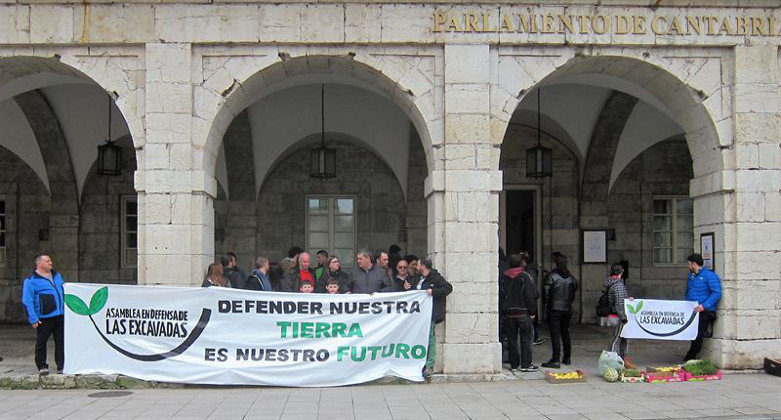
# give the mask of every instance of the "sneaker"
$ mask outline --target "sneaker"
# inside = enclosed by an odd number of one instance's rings
[[[426,378],[430,378],[433,374],[433,369],[430,367],[425,367],[423,370],[423,377]]]
[[[569,358],[564,358],[561,363],[567,365],[571,365],[571,359]]]
[[[44,376],[48,375],[49,373],[49,369],[47,368],[43,368],[39,369],[39,375]]]
[[[561,367],[559,362],[557,362],[553,360],[549,360],[549,361],[542,364],[541,366],[545,368],[549,368],[558,369]]]
[[[530,366],[524,367],[520,367],[518,370],[522,372],[530,372],[537,371],[539,368],[536,366],[532,364],[528,365]]]
[[[56,372],[58,374],[63,374],[63,369],[57,369]]]
[[[544,340],[541,338],[536,339],[538,340],[533,341],[533,344],[536,345],[540,345],[544,343]]]

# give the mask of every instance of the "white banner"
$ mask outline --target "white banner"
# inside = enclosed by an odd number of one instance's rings
[[[261,385],[317,387],[356,384],[391,375],[414,381],[422,381],[422,370],[425,364],[431,320],[432,300],[424,291],[362,295],[338,295],[258,292],[214,287],[204,288],[111,285],[65,283],[65,374],[122,374],[145,380],[185,383]]]
[[[625,299],[625,309],[628,320],[621,333],[621,337],[630,338],[665,340],[693,340],[697,337],[699,316],[694,310],[698,303],[690,301],[677,301],[642,299],[629,300]]]

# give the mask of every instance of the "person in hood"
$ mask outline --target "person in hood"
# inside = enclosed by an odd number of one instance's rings
[[[622,278],[624,270],[620,263],[615,263],[611,266],[610,275],[603,284],[604,289],[607,293],[611,308],[611,314],[617,315],[621,322],[614,328],[611,346],[611,351],[616,352],[625,361],[628,348],[628,342],[626,338],[621,337],[621,333],[628,320],[624,306],[624,301],[628,298],[626,288]]]
[[[436,351],[435,324],[441,323],[445,319],[446,297],[452,292],[453,288],[438,271],[433,268],[432,260],[425,258],[420,260],[419,269],[420,277],[414,279],[409,290],[426,290],[427,294],[433,297],[432,321],[430,326],[429,335],[429,342],[426,363],[422,373],[424,377],[429,378],[433,373]]]
[[[571,344],[569,332],[569,324],[572,317],[573,303],[578,286],[577,280],[569,271],[567,265],[567,256],[555,252],[553,260],[555,267],[547,276],[546,295],[548,322],[550,332],[552,349],[552,358],[541,366],[548,368],[560,368],[560,362],[567,365],[571,364]],[[561,346],[563,342],[563,358],[561,358]]]
[[[27,314],[28,322],[36,331],[35,362],[41,376],[49,374],[47,359],[47,343],[50,336],[54,335],[55,349],[55,360],[57,367],[57,373],[62,373],[64,365],[64,298],[63,279],[59,272],[53,271],[53,264],[50,254],[42,253],[35,256],[35,268],[23,282],[22,301]]]
[[[505,318],[505,329],[509,344],[509,358],[511,370],[519,370],[525,372],[535,371],[539,368],[532,363],[532,352],[531,347],[533,335],[533,319],[536,315],[536,302],[539,296],[533,278],[525,271],[525,267],[528,262],[526,258],[520,254],[512,254],[508,259],[509,268],[503,272],[502,284],[504,288],[505,300],[503,307],[503,314]],[[520,335],[520,356],[518,345]]]

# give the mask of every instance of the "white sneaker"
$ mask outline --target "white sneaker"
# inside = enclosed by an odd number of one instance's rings
[[[41,368],[39,371],[39,375],[44,376],[48,375],[50,373],[48,368]]]

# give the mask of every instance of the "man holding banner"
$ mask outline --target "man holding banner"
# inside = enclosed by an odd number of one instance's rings
[[[715,319],[715,313],[717,304],[721,296],[721,286],[719,278],[716,274],[703,266],[703,259],[701,255],[696,253],[691,255],[687,258],[687,262],[690,272],[687,277],[685,300],[690,301],[694,301],[698,303],[694,310],[695,312],[699,313],[699,323],[696,338],[692,341],[691,346],[684,358],[684,362],[692,359],[696,359],[702,347],[702,342],[706,331],[711,324]]]

